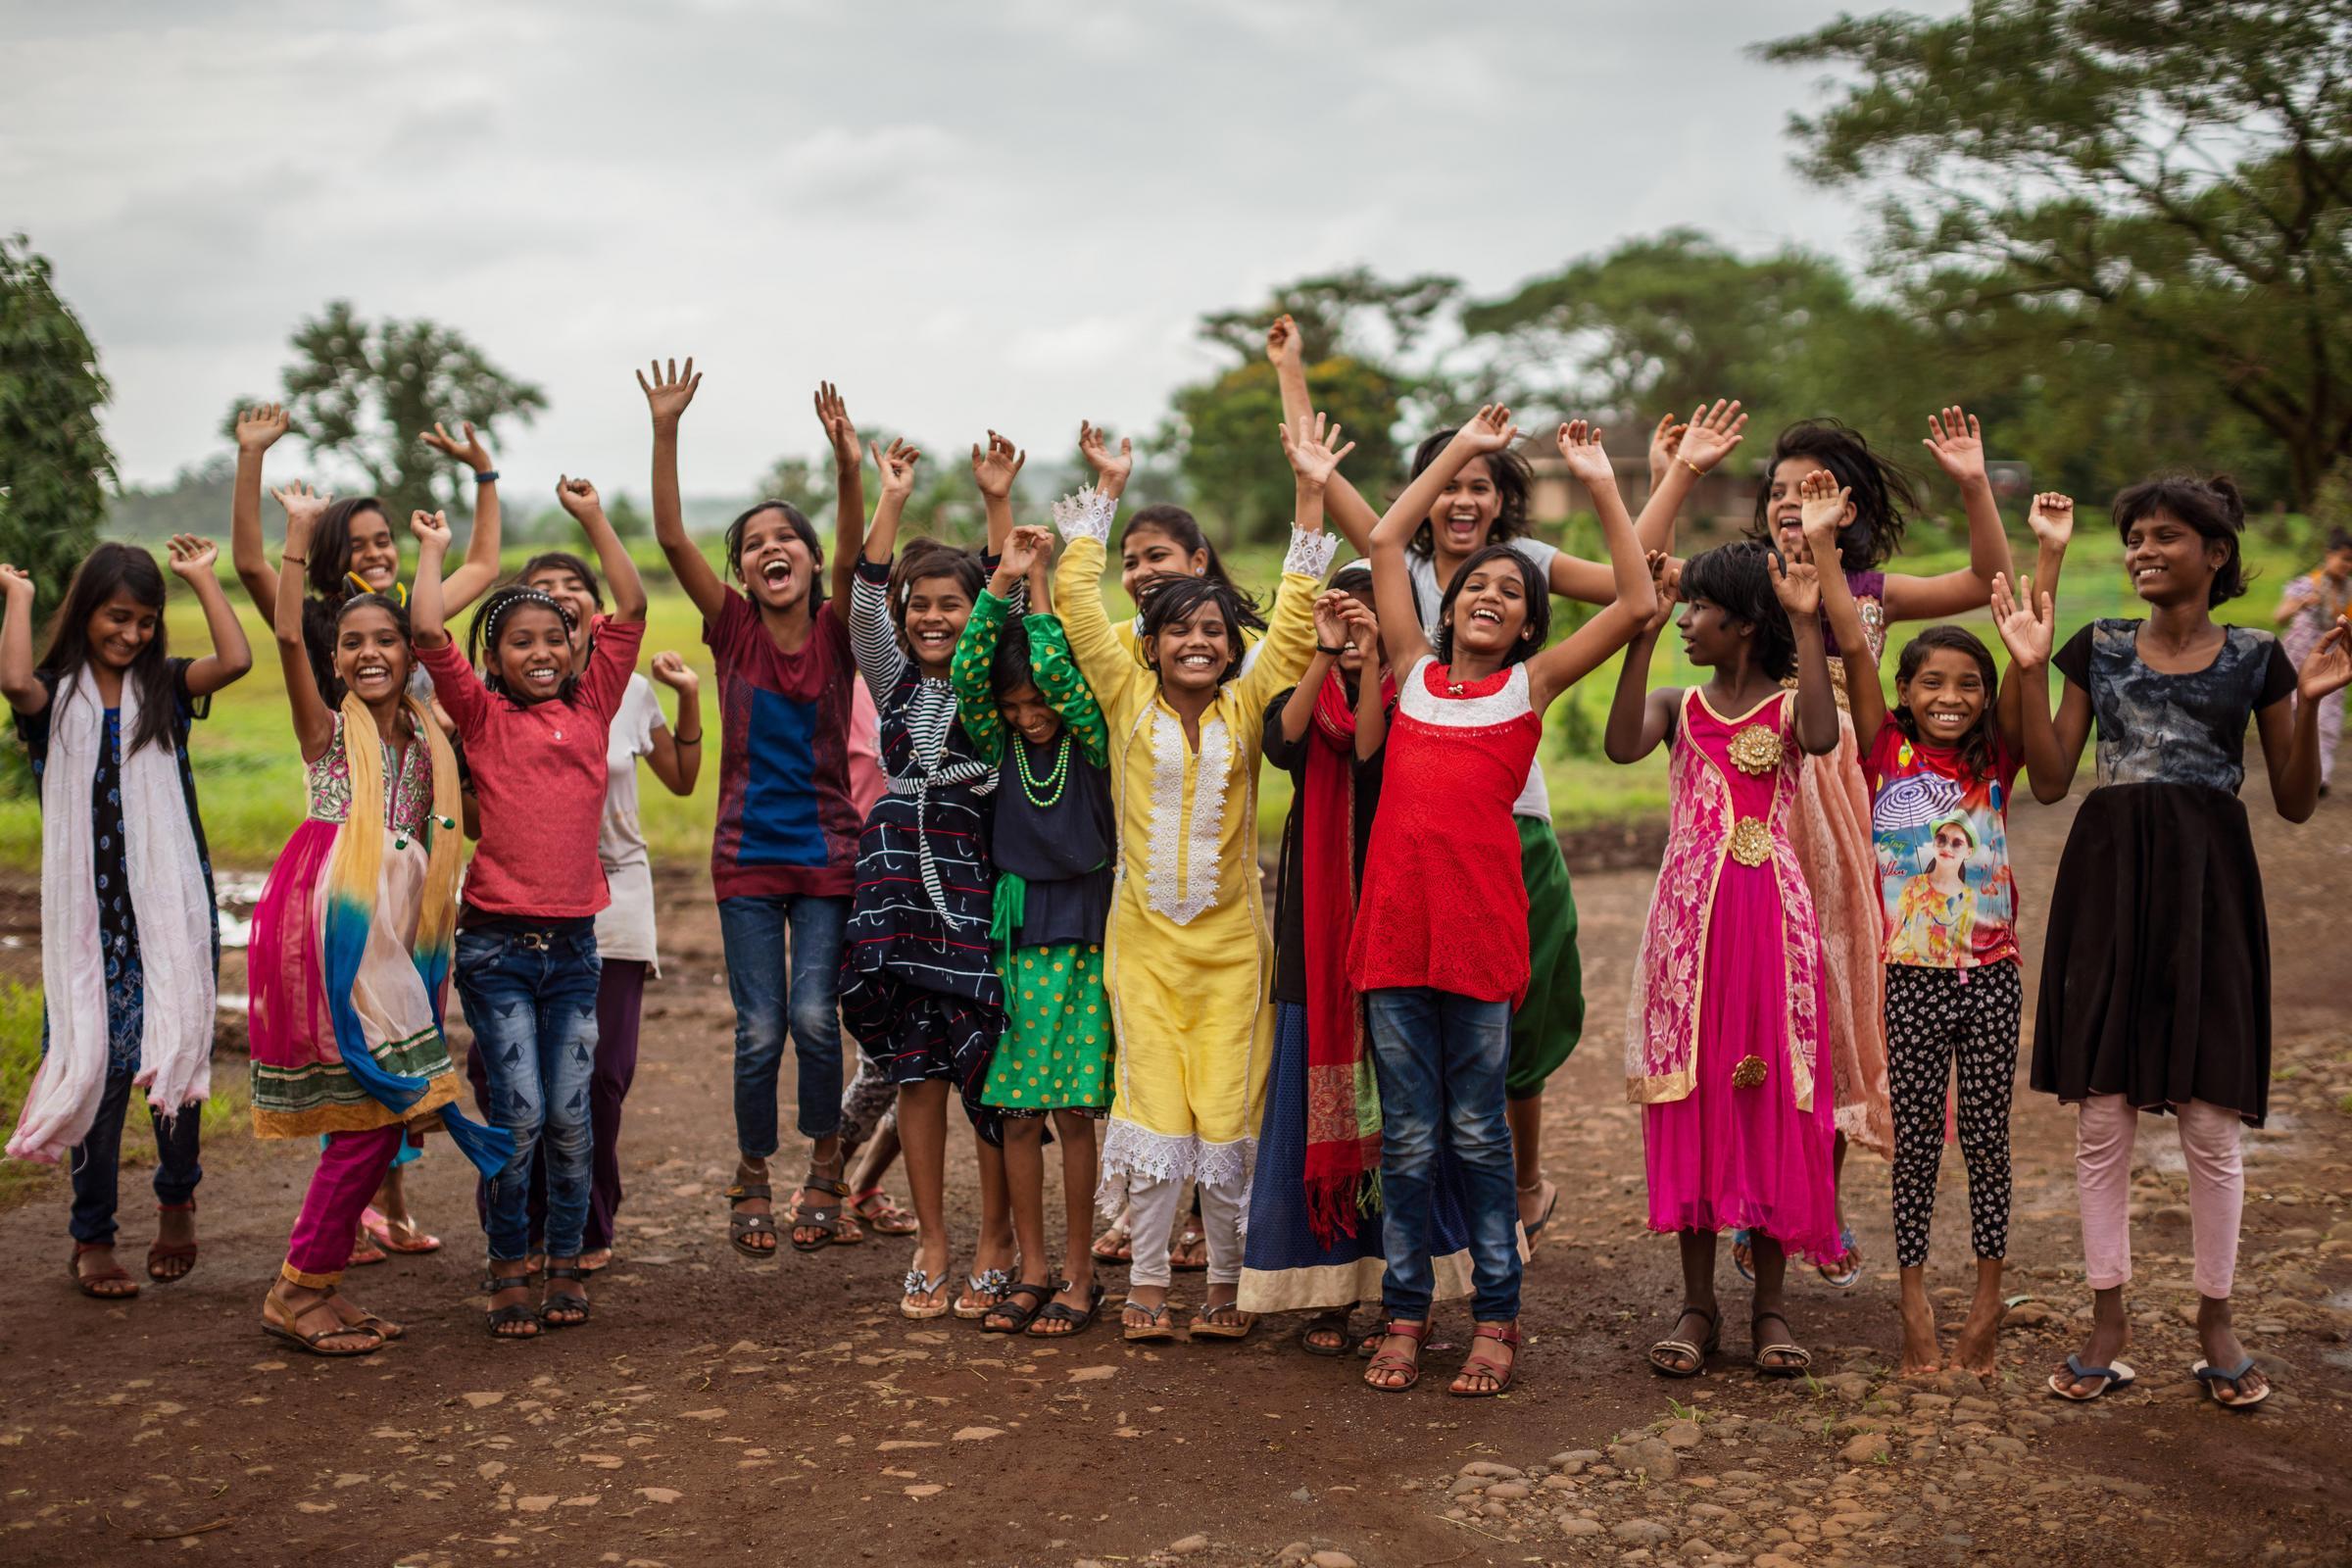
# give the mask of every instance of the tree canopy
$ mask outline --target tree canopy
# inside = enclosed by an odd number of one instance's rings
[[[97,416],[112,394],[93,344],[76,316],[55,290],[50,263],[22,235],[0,237],[0,559],[26,570],[36,587],[36,615],[45,617],[61,599],[74,569],[92,547],[106,508],[105,486],[114,476],[114,457]]]

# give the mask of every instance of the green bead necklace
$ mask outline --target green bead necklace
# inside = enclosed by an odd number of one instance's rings
[[[1065,727],[1060,735],[1054,764],[1047,777],[1040,779],[1033,775],[1029,765],[1027,744],[1015,736],[1016,763],[1024,795],[1033,807],[1041,810],[1049,809],[1059,801],[1066,785],[1070,753],[1070,735]]]

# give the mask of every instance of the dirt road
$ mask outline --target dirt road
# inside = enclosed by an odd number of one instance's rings
[[[1860,1157],[1847,1201],[1871,1266],[1848,1294],[1805,1274],[1790,1307],[1819,1376],[1794,1386],[1753,1379],[1727,1262],[1727,1353],[1701,1381],[1663,1383],[1641,1360],[1677,1300],[1673,1247],[1642,1230],[1640,1123],[1622,1099],[1619,1019],[1650,876],[1615,869],[1578,878],[1592,1020],[1586,1045],[1550,1087],[1549,1168],[1568,1196],[1527,1281],[1525,1383],[1500,1401],[1445,1397],[1466,1325],[1448,1318],[1421,1389],[1400,1398],[1362,1390],[1355,1362],[1308,1359],[1271,1323],[1251,1343],[1130,1350],[1102,1327],[1072,1343],[1006,1342],[962,1323],[907,1324],[893,1309],[907,1250],[892,1241],[751,1265],[726,1249],[720,1198],[730,1160],[729,1016],[709,897],[685,875],[663,882],[665,978],[648,993],[644,1061],[629,1107],[620,1262],[599,1282],[594,1326],[515,1346],[487,1339],[471,1291],[481,1255],[466,1166],[438,1143],[416,1182],[420,1210],[452,1244],[440,1255],[353,1272],[350,1294],[409,1326],[409,1340],[365,1362],[284,1355],[255,1322],[312,1158],[307,1147],[222,1139],[206,1151],[201,1262],[190,1279],[116,1307],[80,1299],[66,1283],[63,1183],[0,1217],[0,1562],[57,1564],[150,1560],[397,1563],[1121,1563],[1164,1554],[1188,1564],[1396,1564],[2350,1562],[2352,1414],[2352,1046],[2340,912],[2352,876],[2352,803],[2334,800],[2300,830],[2256,812],[2273,916],[2279,1070],[2271,1127],[2252,1136],[2238,1322],[2280,1390],[2258,1414],[2225,1413],[2194,1391],[2184,1180],[2170,1127],[2146,1126],[2136,1186],[2135,1391],[2078,1408],[2040,1394],[2087,1310],[2074,1219],[2069,1115],[2020,1088],[2012,1292],[2030,1296],[2004,1336],[2000,1386],[1899,1383],[1886,1168]],[[1951,1325],[1968,1282],[1966,1203],[1954,1151],[1936,1221],[1935,1276]],[[2024,806],[2013,829],[2026,908],[2040,910],[2068,815]],[[153,1227],[138,1174],[125,1175],[124,1239],[133,1265]],[[969,1158],[951,1170],[956,1221],[970,1235]]]

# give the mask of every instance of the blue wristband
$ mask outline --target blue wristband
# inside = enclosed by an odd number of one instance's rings
[[[477,470],[473,476],[477,485],[495,482],[500,478],[500,472],[494,468],[487,470]]]

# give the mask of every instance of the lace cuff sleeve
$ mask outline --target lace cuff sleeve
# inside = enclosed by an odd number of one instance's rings
[[[1342,541],[1341,536],[1328,532],[1307,532],[1294,528],[1283,565],[1284,574],[1299,574],[1319,579],[1327,572]]]
[[[1064,539],[1091,538],[1106,546],[1118,504],[1116,499],[1104,496],[1090,486],[1054,503],[1052,510],[1055,526]]]

